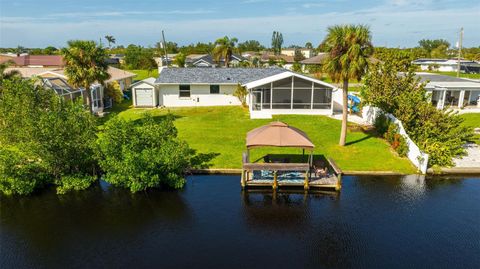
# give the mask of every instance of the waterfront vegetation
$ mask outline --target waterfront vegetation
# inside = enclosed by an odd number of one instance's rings
[[[472,139],[472,130],[463,124],[463,119],[458,115],[450,110],[439,110],[430,104],[427,93],[424,86],[416,76],[412,68],[409,68],[402,76],[398,76],[399,71],[401,70],[399,66],[390,62],[386,62],[383,64],[376,64],[371,67],[371,72],[365,77],[365,83],[361,93],[364,103],[379,108],[386,113],[390,113],[400,120],[409,136],[419,147],[423,151],[429,155],[429,166],[452,166],[454,157],[464,154],[466,150],[462,147],[466,142]]]

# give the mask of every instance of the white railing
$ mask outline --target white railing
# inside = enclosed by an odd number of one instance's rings
[[[399,133],[404,137],[408,147],[408,152],[407,156],[412,163],[416,166],[421,173],[425,174],[427,170],[428,161],[429,155],[421,151],[419,147],[415,143],[409,136],[403,126],[402,122],[395,117],[391,114],[384,114],[389,118],[391,122],[395,123],[399,128]],[[376,118],[382,113],[381,109],[374,107],[366,106],[363,107],[362,116],[365,121],[370,124],[374,124]]]

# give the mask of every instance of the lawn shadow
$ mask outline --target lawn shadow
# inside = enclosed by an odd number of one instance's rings
[[[355,132],[361,132],[364,134],[366,134],[366,136],[356,140],[346,142],[346,146],[355,144],[369,139],[373,137],[376,138],[383,138],[377,131],[373,126],[363,126],[357,125],[353,127],[349,127],[349,130]]]
[[[194,156],[192,157],[191,164],[191,168],[196,169],[205,169],[209,168],[213,165],[211,162],[214,158],[220,155],[220,153],[211,152],[209,153],[196,153],[196,151],[194,151]]]
[[[183,117],[183,116],[178,115],[174,114],[153,115],[151,113],[150,116],[154,121],[156,123],[160,123],[165,120],[169,118],[173,119],[173,121]],[[146,121],[147,120],[146,115],[150,113],[147,110],[142,117],[138,119],[133,120],[133,123],[138,126],[144,124]]]

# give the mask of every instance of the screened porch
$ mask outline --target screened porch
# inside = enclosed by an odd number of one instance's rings
[[[316,110],[332,110],[332,88],[298,77],[292,76],[287,78],[286,78],[269,83],[250,89],[250,98],[251,110],[253,111],[272,110],[303,110],[307,111]]]

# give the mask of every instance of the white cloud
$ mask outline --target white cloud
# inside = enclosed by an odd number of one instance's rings
[[[468,8],[443,10],[425,9],[416,10],[402,9],[396,9],[387,5],[369,9],[365,9],[352,12],[331,12],[306,15],[304,14],[250,17],[244,18],[191,18],[187,20],[173,21],[161,16],[145,16],[141,18],[136,16],[128,16],[120,17],[113,15],[108,19],[85,18],[75,22],[61,22],[42,19],[36,20],[31,18],[13,17],[1,17],[0,22],[0,47],[11,47],[20,44],[24,46],[44,46],[48,45],[63,46],[67,40],[79,38],[96,40],[107,33],[115,36],[119,44],[127,44],[132,43],[144,45],[154,44],[159,38],[161,29],[165,29],[167,39],[181,44],[185,44],[198,41],[211,41],[220,36],[228,35],[237,37],[241,40],[250,39],[256,39],[268,45],[270,40],[271,33],[274,29],[282,32],[285,39],[285,44],[304,44],[307,40],[317,44],[323,39],[327,27],[334,24],[347,23],[366,23],[370,24],[374,41],[377,45],[400,46],[409,46],[416,45],[417,41],[423,38],[444,38],[455,44],[458,30],[462,25],[465,29],[465,46],[479,46],[480,38],[476,33],[478,29],[478,8],[472,7]]]

